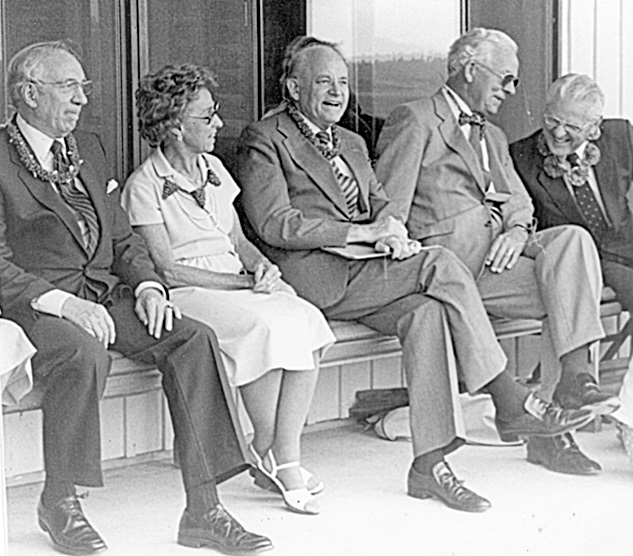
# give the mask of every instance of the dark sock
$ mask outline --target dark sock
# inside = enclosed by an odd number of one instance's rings
[[[215,482],[213,481],[208,481],[186,491],[186,504],[188,512],[196,516],[201,516],[214,507],[219,504],[219,499]]]
[[[529,390],[515,381],[505,370],[489,383],[485,386],[491,396],[496,409],[497,417],[504,419],[511,419],[520,415],[525,412],[524,403],[529,394]]]
[[[561,358],[561,368],[562,366],[561,378],[559,382],[560,387],[564,389],[566,388],[573,387],[577,376],[583,374],[591,374],[592,369],[590,363],[590,352],[588,346],[583,346],[565,354]]]
[[[444,459],[443,451],[441,449],[437,449],[416,457],[413,462],[413,468],[420,473],[427,475],[431,475],[433,467]]]
[[[66,480],[57,479],[53,477],[47,476],[45,480],[44,488],[41,497],[43,505],[48,508],[52,508],[56,503],[62,499],[75,494],[76,493],[74,485],[70,482]]]

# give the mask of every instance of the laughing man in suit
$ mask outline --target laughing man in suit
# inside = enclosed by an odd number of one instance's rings
[[[442,247],[423,248],[409,238],[402,224],[393,217],[395,209],[372,171],[363,140],[358,135],[337,126],[349,100],[348,65],[335,45],[306,36],[290,46],[291,55],[286,58],[282,82],[287,103],[269,117],[246,128],[241,138],[237,168],[245,212],[263,252],[281,268],[285,278],[300,294],[319,307],[330,318],[360,321],[387,334],[397,334],[401,342],[410,400],[414,460],[408,475],[408,495],[419,498],[435,497],[451,508],[476,513],[490,508],[490,502],[469,489],[456,479],[444,457],[463,443],[463,431],[455,412],[458,379],[453,356],[468,390],[474,392],[486,385],[492,394],[497,411],[497,427],[504,436],[519,434],[551,436],[557,430],[570,430],[592,418],[590,410],[563,410],[546,404],[513,381],[504,370],[506,363],[470,272],[456,256]],[[365,244],[369,252],[390,251],[389,258],[360,260],[347,257],[355,244]],[[342,254],[332,254],[327,248],[339,248]]]
[[[615,291],[620,302],[626,311],[633,312],[633,214],[628,200],[633,182],[633,127],[627,119],[603,119],[604,95],[599,86],[588,75],[568,74],[558,79],[550,86],[542,119],[542,129],[510,146],[510,150],[516,169],[533,199],[539,229],[568,224],[582,226],[591,234],[598,247],[602,266],[604,283]],[[628,371],[620,395],[622,406],[613,416],[620,421],[624,443],[633,457],[633,374]]]
[[[233,553],[272,548],[268,538],[245,531],[220,504],[215,484],[245,468],[239,437],[222,387],[215,335],[207,326],[180,316],[178,309],[168,301],[162,279],[156,274],[142,239],[133,233],[124,213],[98,136],[74,130],[91,87],[78,58],[63,41],[29,45],[14,56],[8,67],[8,86],[17,115],[0,131],[0,292],[4,315],[20,324],[38,351],[32,361],[34,375],[44,386],[43,413],[45,481],[38,509],[39,526],[49,534],[56,549],[69,554],[89,554],[106,549],[106,544],[83,514],[75,486],[102,487],[99,399],[110,367],[109,346],[135,359],[158,365],[162,377],[178,444],[187,505],[180,523],[178,542],[190,546],[212,546]]]
[[[568,408],[590,407],[599,412],[613,411],[616,400],[600,391],[591,373],[589,345],[604,336],[599,315],[602,282],[598,256],[590,235],[580,227],[564,226],[535,233],[532,229],[533,208],[530,198],[513,167],[504,133],[485,119],[495,114],[508,94],[514,94],[519,84],[517,46],[511,38],[499,31],[475,28],[456,40],[448,53],[448,81],[434,95],[399,106],[392,111],[379,136],[376,172],[406,223],[410,234],[424,245],[440,245],[453,251],[469,269],[476,281],[481,298],[489,314],[496,317],[543,319],[542,354],[543,383],[541,394],[550,401],[556,388],[555,399]],[[579,451],[570,434],[553,440],[528,439],[528,461],[550,465],[550,443],[568,447],[565,454],[573,460],[567,472],[594,473],[600,467]]]

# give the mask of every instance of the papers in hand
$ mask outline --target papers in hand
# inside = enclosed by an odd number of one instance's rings
[[[323,247],[322,250],[352,260],[363,260],[390,256],[390,252],[380,252],[376,251],[373,245],[367,244],[353,243],[355,244],[349,244],[344,247]]]

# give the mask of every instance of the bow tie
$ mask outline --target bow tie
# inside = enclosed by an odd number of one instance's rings
[[[204,209],[205,208],[206,198],[205,188],[209,182],[205,182],[205,184],[198,188],[192,191],[187,191],[180,187],[169,179],[165,179],[163,187],[162,198],[167,199],[171,195],[177,191],[181,191],[187,193],[191,195],[199,206]]]
[[[483,138],[486,122],[486,116],[479,112],[475,112],[472,114],[468,114],[464,112],[460,112],[458,122],[460,126],[466,125],[477,126],[479,127],[480,138]]]

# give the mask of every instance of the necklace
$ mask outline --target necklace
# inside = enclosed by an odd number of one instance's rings
[[[35,156],[15,122],[13,121],[7,125],[7,131],[9,135],[9,142],[14,145],[18,153],[20,160],[28,171],[35,177],[45,181],[53,183],[57,185],[74,181],[78,174],[83,161],[79,157],[77,145],[74,135],[70,134],[66,137],[67,145],[67,154],[70,164],[67,170],[62,172],[45,170]]]
[[[221,180],[217,175],[210,167],[207,160],[203,158],[207,172],[206,179],[202,186],[199,187],[192,191],[189,191],[183,188],[178,185],[168,177],[164,177],[164,182],[162,194],[162,198],[166,199],[171,195],[177,191],[179,191],[192,196],[201,209],[205,209],[206,200],[205,187],[208,185],[212,185],[216,187],[221,185]]]
[[[572,164],[567,157],[561,158],[551,153],[543,134],[542,132],[537,139],[537,151],[544,157],[543,168],[546,174],[553,179],[559,178],[566,175],[572,186],[579,187],[586,183],[590,167],[595,165],[600,161],[601,155],[599,147],[592,142],[588,142],[582,157],[579,158],[577,164]]]
[[[331,126],[333,147],[330,147],[321,142],[312,131],[307,124],[296,106],[296,104],[291,102],[287,107],[287,112],[298,128],[301,133],[309,140],[328,161],[339,155],[341,139],[340,140],[340,135],[336,126]]]

